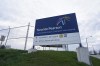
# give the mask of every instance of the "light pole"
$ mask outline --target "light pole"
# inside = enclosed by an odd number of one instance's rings
[[[88,38],[93,37],[91,36],[87,37],[86,40],[87,48],[89,48],[88,45]]]

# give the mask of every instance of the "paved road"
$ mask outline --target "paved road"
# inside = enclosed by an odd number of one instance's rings
[[[99,59],[100,59],[100,55],[90,55]]]

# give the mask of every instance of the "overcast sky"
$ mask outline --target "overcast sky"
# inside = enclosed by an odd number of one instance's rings
[[[82,40],[82,44],[85,46],[86,46],[86,42],[85,41],[87,37],[91,36],[93,37],[88,38],[89,45],[91,48],[91,45],[97,45],[94,47],[96,47],[100,46],[100,0],[91,0],[93,1],[89,0],[0,0],[0,29],[4,28],[8,28],[8,26],[14,27],[17,26],[21,26],[26,25],[30,22],[33,27],[35,23],[36,18],[37,19],[48,17],[60,15],[72,13],[76,13],[77,20],[79,28],[80,34]]]

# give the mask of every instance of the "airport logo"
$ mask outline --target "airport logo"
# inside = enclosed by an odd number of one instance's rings
[[[58,19],[57,26],[60,24],[65,25],[66,23],[66,22],[70,21],[70,17],[66,16],[63,17]]]

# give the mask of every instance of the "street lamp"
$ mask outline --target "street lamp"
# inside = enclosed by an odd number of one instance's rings
[[[88,40],[87,42],[88,38],[93,37],[91,36],[87,37],[86,39],[87,49],[88,47]]]

